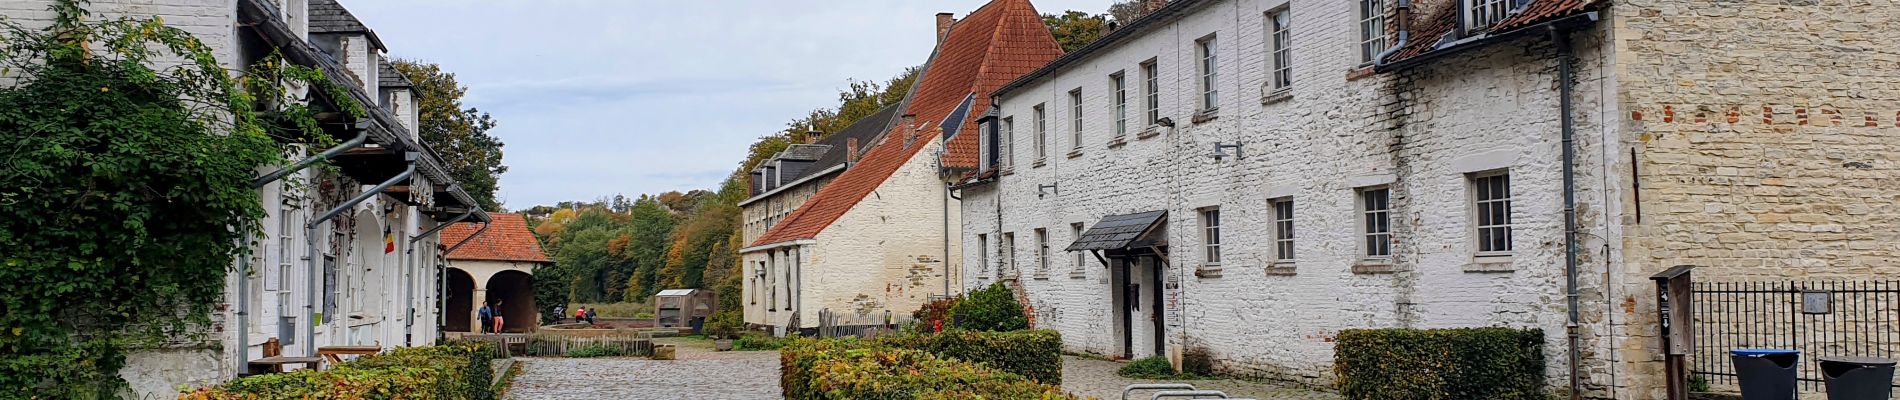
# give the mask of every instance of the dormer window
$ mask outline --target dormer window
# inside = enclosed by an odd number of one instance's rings
[[[1466,32],[1475,33],[1482,32],[1503,19],[1509,13],[1512,2],[1508,0],[1461,0],[1465,13],[1464,17]]]

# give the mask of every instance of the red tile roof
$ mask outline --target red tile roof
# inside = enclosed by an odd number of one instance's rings
[[[508,261],[537,262],[553,262],[544,252],[521,214],[491,214],[492,220],[490,228],[445,258],[452,260]],[[443,246],[453,246],[473,234],[482,227],[480,223],[458,223],[444,229],[440,234]]]
[[[1438,6],[1434,12],[1415,21],[1411,40],[1406,46],[1386,61],[1395,62],[1415,57],[1439,50],[1450,50],[1436,48],[1439,43],[1447,37],[1454,34],[1459,20],[1459,8],[1455,2]],[[1515,14],[1511,15],[1489,28],[1489,33],[1505,33],[1525,27],[1589,11],[1598,7],[1604,0],[1534,0]]]
[[[918,126],[937,126],[968,96],[976,94],[971,110],[959,124],[964,127],[951,139],[943,156],[945,165],[974,167],[977,163],[978,131],[972,124],[990,104],[987,94],[1020,75],[1033,70],[1061,55],[1061,50],[1029,0],[993,0],[955,24],[933,55],[906,104],[904,114],[914,114]],[[763,234],[752,246],[813,238],[878,187],[926,146],[918,145],[905,146],[901,123],[883,136],[857,163],[819,191],[803,205]],[[925,143],[935,138],[942,130],[930,129],[920,133],[916,143]]]

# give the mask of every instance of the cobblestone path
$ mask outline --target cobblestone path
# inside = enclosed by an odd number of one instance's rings
[[[706,341],[661,339],[659,343],[676,345],[678,360],[660,361],[641,358],[520,358],[524,368],[515,378],[505,400],[554,400],[587,399],[644,400],[705,399],[736,400],[780,400],[777,352],[713,352]]]
[[[1339,396],[1334,394],[1280,386],[1266,383],[1236,380],[1159,381],[1132,379],[1119,376],[1116,372],[1123,364],[1103,360],[1064,356],[1063,373],[1063,390],[1078,395],[1094,397],[1105,400],[1119,400],[1123,389],[1128,385],[1138,383],[1188,383],[1201,390],[1219,390],[1235,398],[1251,398],[1265,400],[1340,400]],[[1148,400],[1153,392],[1138,392],[1131,399]]]

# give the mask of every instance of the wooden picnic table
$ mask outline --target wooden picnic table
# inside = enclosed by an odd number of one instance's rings
[[[317,348],[318,355],[334,364],[343,362],[340,357],[344,355],[372,355],[380,353],[383,349],[379,346],[324,346]]]

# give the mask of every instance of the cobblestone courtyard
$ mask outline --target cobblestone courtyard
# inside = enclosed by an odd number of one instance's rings
[[[695,399],[760,400],[780,399],[777,352],[713,352],[705,340],[663,339],[662,343],[675,344],[679,360],[662,361],[633,358],[520,358],[523,370],[515,378],[505,400],[624,399],[628,400]],[[1130,384],[1159,382],[1119,377],[1115,372],[1122,364],[1110,361],[1064,356],[1064,390],[1075,394],[1108,400],[1119,399],[1122,388]],[[1255,382],[1231,380],[1187,381],[1198,388],[1224,391],[1232,397],[1281,400],[1338,400],[1336,395]],[[1133,397],[1145,399],[1146,395]]]

